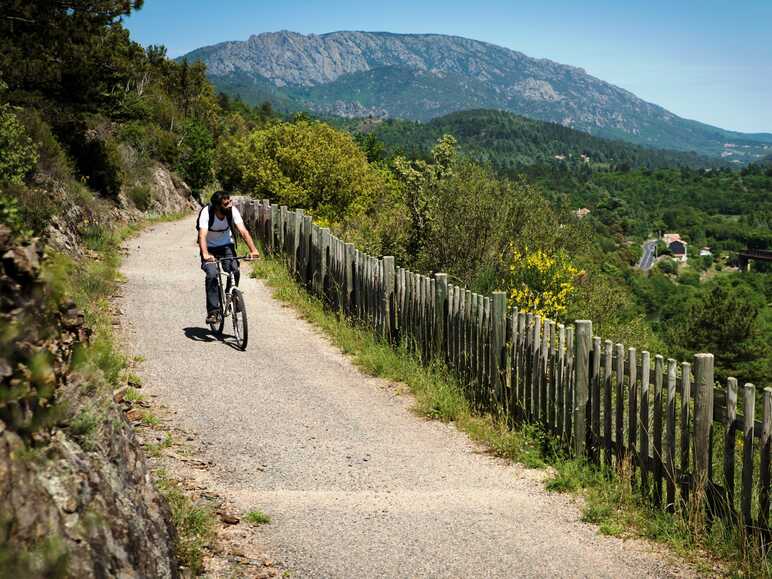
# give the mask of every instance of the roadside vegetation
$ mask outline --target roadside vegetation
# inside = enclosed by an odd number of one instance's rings
[[[157,469],[153,472],[157,487],[167,501],[171,510],[173,522],[177,532],[175,551],[180,564],[189,570],[195,577],[203,571],[205,550],[212,545],[216,539],[217,518],[211,508],[193,502],[183,491],[179,483],[172,478],[162,469]]]

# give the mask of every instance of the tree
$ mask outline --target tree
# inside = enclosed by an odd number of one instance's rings
[[[243,191],[256,197],[269,197],[282,204],[305,209],[328,223],[340,221],[348,215],[366,211],[385,186],[386,179],[381,171],[369,165],[364,154],[349,134],[338,131],[324,123],[300,119],[290,123],[284,122],[253,131],[245,136],[235,136],[225,140],[219,148],[217,155],[217,174],[220,181],[227,189]]]
[[[708,352],[714,354],[716,362],[716,373],[722,380],[731,375],[742,381],[750,381],[762,384],[768,379],[769,363],[767,349],[760,332],[759,317],[761,310],[760,296],[744,285],[736,287],[723,283],[716,283],[697,296],[671,323],[671,336],[683,359],[688,359],[696,352]]]
[[[179,163],[179,170],[182,176],[194,190],[200,190],[212,181],[213,175],[214,153],[214,140],[207,127],[201,121],[191,120],[186,122],[184,126],[182,140],[179,147],[180,154]]]
[[[40,0],[33,2],[25,0],[10,0],[5,2],[0,20],[0,71],[13,93],[39,95],[81,107],[97,105],[114,99],[120,86],[126,81],[126,66],[131,64],[134,56],[143,50],[141,46],[131,43],[119,20],[142,6],[143,0]],[[115,49],[120,45],[126,58],[120,58]]]

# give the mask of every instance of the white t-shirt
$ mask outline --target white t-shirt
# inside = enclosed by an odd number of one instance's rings
[[[199,229],[207,231],[206,235],[207,247],[212,248],[221,247],[235,243],[232,233],[229,227],[227,218],[221,219],[215,214],[211,229],[209,227],[209,205],[203,208],[200,214],[198,223]],[[242,224],[243,220],[237,208],[232,207],[232,218],[234,226]]]

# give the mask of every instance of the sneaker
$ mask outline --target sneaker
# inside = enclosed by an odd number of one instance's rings
[[[214,311],[209,313],[206,319],[206,323],[208,324],[212,324],[213,325],[219,323],[220,316],[219,315],[219,311]]]

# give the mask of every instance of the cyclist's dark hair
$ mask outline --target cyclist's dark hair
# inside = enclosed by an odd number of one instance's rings
[[[222,190],[218,190],[211,196],[210,203],[214,208],[218,208],[221,204],[223,198],[232,196],[227,192]]]

